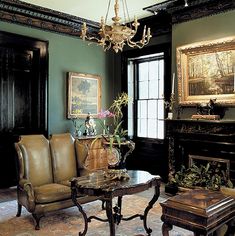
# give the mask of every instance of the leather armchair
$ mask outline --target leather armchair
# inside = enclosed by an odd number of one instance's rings
[[[19,163],[19,182],[17,188],[18,211],[17,216],[21,215],[22,205],[31,213],[36,222],[35,229],[40,229],[39,223],[42,216],[47,212],[48,212],[74,206],[71,198],[70,179],[81,175],[89,173],[89,171],[84,169],[86,157],[87,157],[88,151],[86,146],[74,140],[70,133],[63,134],[57,134],[51,136],[50,140],[48,140],[42,135],[23,135],[18,143],[14,144],[17,151]],[[98,199],[94,197],[82,196],[78,196],[78,200],[81,204]]]

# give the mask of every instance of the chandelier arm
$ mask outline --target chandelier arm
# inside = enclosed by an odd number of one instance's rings
[[[135,42],[130,39],[131,40],[127,40],[127,42],[128,46],[132,47],[136,47],[140,49],[142,48],[149,43],[150,38],[145,39],[143,40],[144,39]]]
[[[140,50],[141,46],[140,46],[135,42],[128,40],[127,43],[127,45],[133,48],[139,48]]]
[[[95,37],[91,37],[86,35],[87,36],[81,36],[79,37],[83,39],[81,40],[85,40],[92,41],[87,44],[90,45],[94,43],[99,43],[97,44],[102,45],[101,40]]]
[[[85,38],[90,41],[94,41],[94,40],[98,42],[100,39],[97,38],[92,36],[93,37],[87,36]]]
[[[106,47],[104,47],[104,51],[106,51],[110,49],[112,45],[112,44],[109,40],[109,44],[107,44],[109,45],[105,44]]]
[[[104,48],[106,44],[104,39],[100,39],[98,42],[98,44]]]

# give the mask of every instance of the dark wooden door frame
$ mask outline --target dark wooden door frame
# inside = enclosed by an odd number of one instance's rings
[[[166,181],[168,176],[168,165],[166,144],[166,140],[155,139],[145,138],[137,138],[136,135],[132,138],[136,144],[136,147],[131,156],[127,160],[127,168],[132,169],[140,169],[148,171],[153,174],[158,174],[162,177],[163,181]],[[164,43],[160,45],[151,46],[144,48],[140,50],[130,50],[122,53],[122,83],[121,85],[122,91],[127,91],[127,67],[129,58],[134,58],[146,55],[157,53],[161,51],[164,52],[165,68],[165,75],[164,80],[165,84],[164,91],[164,97],[168,100],[170,95],[171,89],[171,43]],[[124,120],[127,121],[127,111],[124,114]],[[124,129],[128,128],[127,127],[127,123],[126,121]]]
[[[37,112],[38,116],[37,123],[37,129],[28,132],[38,133],[42,133],[46,136],[48,136],[48,45],[48,41],[45,41],[34,38],[29,37],[11,33],[2,31],[0,31],[0,45],[3,46],[16,48],[18,47],[22,48],[29,49],[39,54],[39,61],[38,65],[40,66],[40,72],[38,75],[38,82],[37,80],[38,86],[37,95],[38,99],[37,102]]]
[[[0,70],[0,92],[2,92],[0,98],[0,156],[0,188],[4,188],[16,185],[18,177],[18,165],[14,143],[18,141],[20,135],[29,134],[43,134],[48,138],[48,52],[48,42],[37,39],[11,33],[0,31],[0,45],[1,59]]]

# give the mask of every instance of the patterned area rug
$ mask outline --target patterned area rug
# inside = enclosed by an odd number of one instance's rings
[[[83,231],[83,219],[75,206],[71,208],[50,213],[41,219],[41,228],[38,232],[34,230],[34,221],[30,213],[28,213],[23,207],[21,217],[15,217],[17,209],[17,203],[15,200],[0,204],[0,236],[77,236],[79,231]],[[142,222],[139,218],[137,218],[130,221],[122,221],[116,228],[116,236],[139,236],[146,235]],[[145,197],[134,195],[123,197],[123,212],[124,217],[130,216],[138,213],[142,215],[143,211],[142,207],[147,205],[148,201]],[[150,211],[148,217],[148,227],[152,228],[152,236],[161,236],[161,227],[162,223],[160,219],[161,213],[161,207],[157,202]],[[87,236],[109,236],[109,228],[108,223],[92,220],[88,227]],[[95,201],[95,202],[84,204],[83,207],[88,216],[93,215],[100,217],[105,218],[106,214],[101,208],[101,201]],[[193,236],[191,232],[175,227],[170,233],[171,236]]]

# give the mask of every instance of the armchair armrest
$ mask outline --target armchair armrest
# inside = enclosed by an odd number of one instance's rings
[[[33,193],[33,188],[31,182],[26,179],[23,179],[19,180],[19,186],[23,189],[27,191],[32,191]]]
[[[22,205],[25,205],[26,203],[28,210],[30,211],[35,209],[35,199],[33,187],[31,183],[26,179],[22,179],[19,181],[18,188],[18,200],[23,201],[25,204]]]

